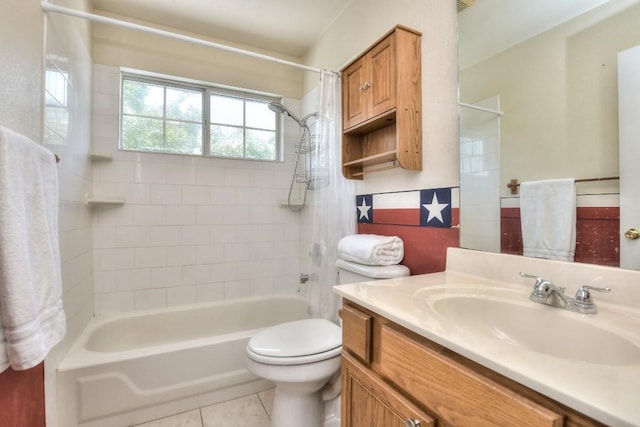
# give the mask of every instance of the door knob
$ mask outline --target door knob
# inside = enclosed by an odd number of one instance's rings
[[[634,240],[640,238],[640,230],[634,228],[630,228],[632,229],[627,230],[624,235],[626,239]]]

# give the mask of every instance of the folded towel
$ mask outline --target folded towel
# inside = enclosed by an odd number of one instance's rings
[[[552,180],[525,182],[521,183],[521,192],[520,201],[522,234],[523,238],[523,256],[569,261],[574,261],[576,238],[576,196],[574,179],[556,179]]]
[[[393,265],[398,264],[402,261],[404,254],[403,242],[399,237],[393,236],[384,236],[368,234],[360,234],[343,237],[338,244],[338,256],[345,260],[367,265]]]
[[[61,279],[58,237],[58,179],[54,155],[43,147],[23,136],[0,126],[0,372],[10,366],[17,370],[24,370],[37,365],[45,358],[51,348],[62,339],[67,330],[61,297]]]

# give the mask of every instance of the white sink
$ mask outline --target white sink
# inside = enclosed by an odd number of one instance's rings
[[[531,351],[573,361],[610,365],[626,365],[640,363],[640,346],[634,340],[615,332],[615,322],[605,315],[585,315],[528,301],[528,294],[505,289],[464,287],[457,288],[437,287],[417,293],[432,313],[437,316],[446,327],[453,327],[460,334],[488,340],[498,340],[508,345],[518,346]],[[640,322],[635,318],[635,327],[636,331],[640,329]]]

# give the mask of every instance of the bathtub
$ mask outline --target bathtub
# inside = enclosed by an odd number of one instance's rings
[[[308,317],[306,300],[297,296],[272,296],[268,297],[251,298],[118,315],[93,319],[74,344],[57,369],[58,417],[60,426],[78,426],[105,427],[132,425],[272,388],[272,384],[249,373],[245,367],[245,348],[250,337],[257,331],[267,326]]]

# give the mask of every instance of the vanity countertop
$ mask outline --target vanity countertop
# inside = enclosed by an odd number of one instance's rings
[[[608,425],[623,426],[640,426],[640,361],[632,351],[631,356],[612,355],[604,362],[594,360],[593,355],[573,352],[570,357],[557,356],[545,351],[535,351],[509,338],[489,338],[471,333],[460,326],[464,319],[451,321],[456,314],[445,316],[434,309],[433,299],[451,297],[446,293],[463,291],[476,297],[486,292],[505,292],[522,306],[522,316],[528,317],[519,321],[536,322],[536,316],[561,316],[571,324],[583,325],[620,336],[640,349],[640,309],[611,303],[599,294],[594,295],[599,311],[596,315],[581,314],[528,301],[532,286],[522,278],[506,281],[492,269],[505,270],[505,263],[514,260],[515,264],[506,268],[514,271],[522,268],[522,257],[513,257],[491,253],[487,262],[478,252],[451,248],[448,255],[456,261],[447,263],[447,271],[401,278],[348,284],[333,287],[337,294],[455,352]],[[463,267],[456,269],[455,262],[465,259],[466,252],[470,252],[471,264],[478,266],[480,276],[468,274]],[[530,266],[538,271],[545,270],[545,262],[552,263],[546,273],[551,274],[568,264],[536,259]],[[564,346],[571,354],[572,342],[582,338],[566,334],[560,335],[560,343],[550,344]],[[596,285],[605,273],[596,265],[593,271],[573,274],[579,277],[583,275],[594,278]],[[632,272],[628,282],[639,284],[640,273]],[[573,287],[568,285],[567,295],[572,295]],[[514,273],[507,270],[507,276],[512,277]],[[582,268],[586,265],[571,266],[571,268]],[[516,307],[514,318],[520,313]]]

